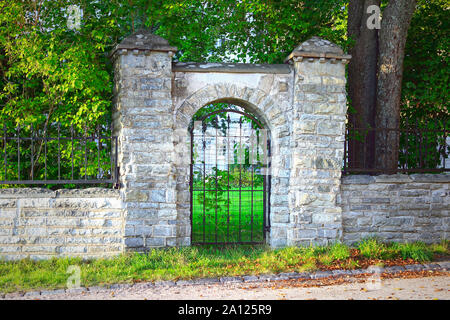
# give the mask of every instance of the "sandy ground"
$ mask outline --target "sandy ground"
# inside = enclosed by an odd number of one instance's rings
[[[170,287],[162,286],[146,288],[145,285],[115,290],[99,290],[95,292],[70,293],[42,295],[33,297],[25,296],[19,299],[65,299],[69,300],[88,299],[135,299],[158,300],[201,300],[205,299],[230,300],[250,299],[255,300],[265,299],[272,300],[311,300],[315,299],[322,300],[337,299],[353,300],[381,299],[396,300],[401,299],[450,300],[450,276],[447,272],[445,275],[406,279],[402,278],[375,280],[371,281],[367,278],[357,279],[353,278],[326,281],[284,281],[245,283],[238,283],[174,286]]]

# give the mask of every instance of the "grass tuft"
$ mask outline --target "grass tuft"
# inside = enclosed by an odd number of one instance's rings
[[[359,250],[361,255],[367,258],[374,259],[382,259],[386,257],[388,252],[386,244],[385,244],[381,242],[375,238],[370,238],[362,240],[357,247]]]
[[[431,261],[433,257],[433,253],[431,249],[421,242],[417,242],[415,243],[392,244],[392,247],[400,253],[402,259],[412,259],[420,262],[427,261]]]
[[[448,255],[450,254],[449,241],[444,239],[444,240],[440,241],[442,242],[438,244],[432,244],[430,248],[434,254],[443,255]]]
[[[344,260],[350,257],[350,248],[347,246],[341,243],[336,243],[332,245],[331,245],[328,250],[330,255],[333,259],[334,260]]]

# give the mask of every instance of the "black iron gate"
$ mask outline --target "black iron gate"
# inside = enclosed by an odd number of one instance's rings
[[[270,225],[269,217],[270,199],[270,140],[266,131],[256,117],[244,111],[238,107],[233,106],[233,109],[224,109],[211,112],[198,118],[191,128],[191,159],[190,174],[192,239],[192,244],[263,244]]]

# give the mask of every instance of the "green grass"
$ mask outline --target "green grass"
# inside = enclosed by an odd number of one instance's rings
[[[367,257],[365,258],[382,259],[387,258],[387,256],[389,252],[386,244],[380,242],[375,238],[370,238],[362,241],[358,244],[358,248],[362,256]]]
[[[220,195],[228,201],[222,201],[222,204],[216,205],[216,192],[212,191],[203,193],[203,191],[194,191],[192,235],[192,242],[195,243],[215,243],[219,242],[223,243],[250,242],[263,242],[263,216],[264,212],[263,203],[263,196],[264,192],[262,189],[250,191],[249,187],[243,187],[239,193],[239,188],[229,192],[225,191]],[[211,203],[214,205],[204,206],[198,199],[204,196],[206,197],[206,203]]]
[[[155,249],[145,254],[133,253],[125,254],[109,259],[99,259],[84,261],[77,258],[56,258],[45,261],[37,261],[25,260],[6,262],[0,260],[0,292],[24,291],[39,289],[65,288],[69,276],[66,272],[70,265],[78,265],[81,270],[81,286],[89,286],[144,281],[187,279],[202,277],[210,277],[289,272],[295,271],[299,272],[315,270],[324,266],[337,266],[341,268],[353,269],[359,267],[364,259],[412,259],[418,261],[428,261],[433,258],[434,254],[449,255],[448,241],[444,241],[440,244],[426,245],[422,243],[400,244],[395,243],[385,244],[374,239],[366,239],[353,248],[337,243],[328,246],[312,247],[290,247],[279,249],[271,249],[266,246],[239,246],[217,247],[208,246],[200,247],[196,246],[179,248]]]
[[[358,249],[363,257],[375,259],[392,259],[400,257],[403,259],[411,259],[422,262],[432,260],[434,254],[448,254],[448,241],[444,240],[439,244],[427,245],[423,242],[405,243],[392,243],[388,244],[380,241],[375,238],[370,238],[362,241],[358,244]]]

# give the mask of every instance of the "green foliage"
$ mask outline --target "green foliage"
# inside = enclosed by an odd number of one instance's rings
[[[386,244],[379,241],[375,238],[369,238],[363,240],[359,243],[357,247],[359,250],[361,255],[367,258],[376,259],[382,259],[387,256],[388,250]]]
[[[284,58],[300,43],[315,35],[324,37],[341,45],[346,45],[345,35],[346,31],[346,1],[338,0],[305,0],[300,2],[292,0],[279,1],[249,0],[238,1],[230,0],[209,1],[195,0],[185,0],[163,3],[164,15],[160,17],[157,33],[167,39],[174,45],[181,49],[176,56],[182,61],[212,61],[271,63],[282,63]],[[150,17],[146,25],[155,25],[154,18]]]
[[[402,116],[422,121],[432,118],[442,119],[446,115],[448,120],[449,112],[450,90],[449,83],[450,69],[448,68],[450,55],[449,57],[450,40],[448,36],[450,32],[449,8],[447,0],[420,0],[408,31],[408,35],[405,52],[402,97]],[[441,127],[445,124],[441,123]]]
[[[233,191],[227,192],[213,191],[194,191],[193,196],[192,231],[192,239],[193,243],[202,242],[229,242],[248,241],[263,242],[263,203],[264,199],[262,189],[251,193],[249,188],[244,188],[239,195],[239,189]]]
[[[333,259],[334,260],[344,260],[350,257],[350,251],[349,247],[341,243],[337,242],[329,247],[329,254]]]
[[[409,259],[413,259],[413,260],[422,262],[425,261],[431,261],[433,257],[433,253],[431,248],[421,242],[417,242],[413,243],[406,243],[398,244],[396,243],[392,244],[392,249],[398,251],[403,260]]]
[[[402,104],[401,108],[402,126],[412,125],[422,129],[430,130],[422,135],[414,133],[403,134],[400,141],[401,149],[408,151],[400,155],[400,164],[407,164],[411,167],[417,167],[434,168],[441,164],[437,153],[424,150],[437,150],[439,146],[443,146],[439,151],[446,159],[450,151],[449,147],[445,150],[445,138],[442,130],[450,128],[450,112],[449,105],[450,81],[449,56],[450,41],[448,34],[450,33],[449,8],[447,0],[420,0],[410,26],[406,43],[402,89]],[[440,130],[439,134],[431,130]],[[421,163],[420,159],[421,155],[424,159]]]
[[[72,1],[72,3],[80,5],[83,11],[83,24],[79,30],[67,30],[66,9],[68,5],[66,1],[26,1],[20,2],[7,0],[0,3],[0,44],[1,64],[0,119],[10,128],[33,124],[36,129],[49,130],[49,124],[58,122],[65,126],[73,125],[81,132],[86,124],[91,128],[103,122],[109,114],[111,106],[112,80],[109,59],[105,54],[114,44],[113,38],[117,38],[119,31],[116,26],[117,21],[106,15],[113,8],[107,8],[101,5],[83,1]]]
[[[122,4],[118,1],[96,2],[78,0],[68,1],[21,1],[8,0],[0,2],[0,122],[9,136],[20,134],[17,127],[21,127],[20,136],[29,138],[32,134],[30,126],[33,125],[33,135],[40,137],[46,136],[57,138],[59,122],[61,136],[70,137],[72,127],[76,136],[86,135],[92,136],[99,127],[104,134],[105,124],[110,123],[113,79],[110,61],[107,54],[120,39],[131,30],[130,22],[139,10],[132,6]],[[58,172],[57,160],[59,152],[56,141],[46,141],[41,139],[32,146],[29,140],[18,145],[11,141],[3,143],[1,147],[7,151],[7,165],[2,161],[0,171],[1,179],[16,180],[31,178],[31,152],[35,165],[34,179],[56,179]],[[112,147],[106,142],[100,146],[101,150],[97,153],[95,141],[88,141],[87,148],[96,152],[89,155],[87,171],[84,170],[84,146],[79,142],[74,142],[74,178],[87,176],[98,177],[97,166],[99,161],[104,173],[110,167],[108,150]],[[82,11],[81,29],[71,31],[67,26],[67,9],[70,4],[79,5]],[[70,179],[72,147],[63,143],[61,151],[61,179]],[[20,171],[17,156],[19,150],[22,157]],[[46,173],[43,168],[46,160],[49,169]],[[45,152],[49,156],[44,159]]]

